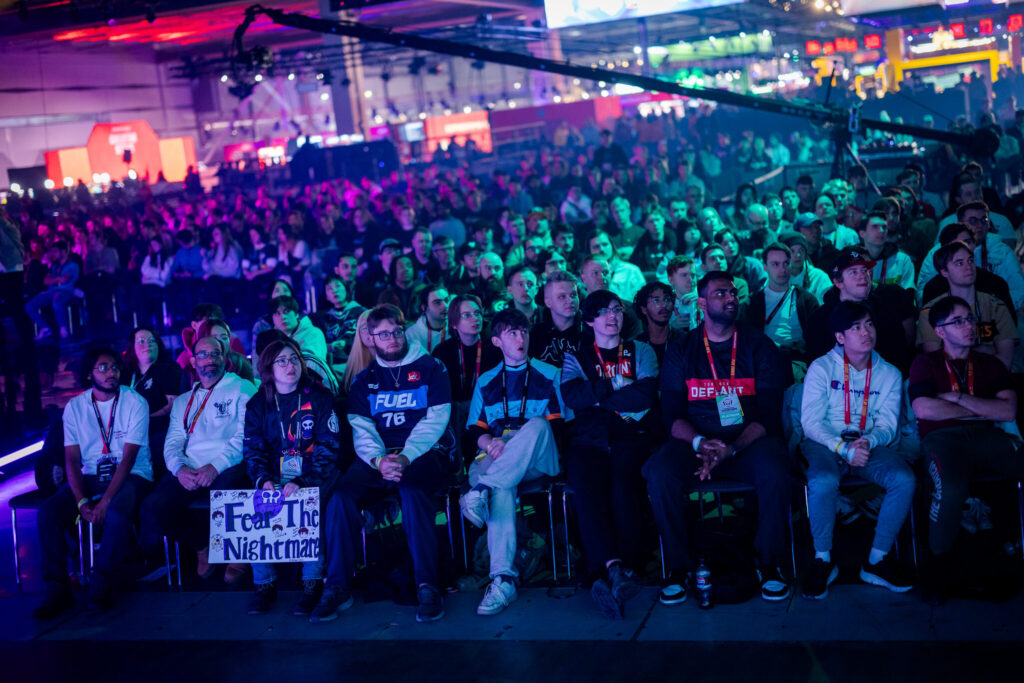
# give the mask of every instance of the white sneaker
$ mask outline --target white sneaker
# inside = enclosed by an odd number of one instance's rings
[[[477,608],[477,614],[486,616],[498,614],[510,605],[517,597],[517,590],[514,581],[496,578],[488,585],[483,598]]]
[[[481,528],[485,525],[488,514],[488,489],[479,490],[475,489],[471,489],[460,498],[460,507],[463,517],[468,520],[477,527]]]

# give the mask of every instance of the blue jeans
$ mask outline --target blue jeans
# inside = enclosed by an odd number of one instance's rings
[[[253,563],[252,567],[255,585],[261,585],[271,583],[277,579],[277,569],[275,563]],[[302,580],[305,581],[322,579],[324,563],[322,556],[319,560],[302,562]]]
[[[58,327],[66,330],[68,325],[67,304],[73,296],[73,290],[66,288],[49,288],[29,299],[25,306],[26,312],[41,330],[49,326],[42,314],[44,309],[48,306],[52,307]]]
[[[894,449],[879,446],[872,449],[867,463],[862,467],[854,467],[831,450],[816,442],[806,439],[801,444],[801,450],[807,460],[809,522],[816,552],[827,552],[831,550],[835,523],[840,479],[845,474],[854,474],[885,489],[885,496],[878,516],[872,548],[885,552],[889,551],[910,510],[916,485],[912,470],[901,455]]]

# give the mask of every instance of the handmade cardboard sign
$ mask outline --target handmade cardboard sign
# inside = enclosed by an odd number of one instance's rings
[[[281,490],[227,490],[211,491],[209,562],[214,563],[261,563],[310,561],[318,559],[320,552],[320,510],[319,487],[303,488],[286,500]]]

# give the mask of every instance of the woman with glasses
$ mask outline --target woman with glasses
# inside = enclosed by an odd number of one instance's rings
[[[574,426],[565,464],[587,558],[589,574],[595,579],[591,594],[603,616],[613,619],[622,617],[625,602],[639,593],[639,585],[633,567],[639,555],[645,494],[641,468],[649,455],[647,417],[657,393],[658,364],[653,349],[642,341],[627,341],[621,336],[625,308],[618,296],[608,290],[597,290],[584,299],[582,310],[585,331],[578,350],[565,355],[561,382],[563,401],[575,414]]]
[[[336,456],[339,446],[339,421],[333,409],[333,395],[307,372],[301,351],[295,341],[282,339],[271,342],[260,355],[257,364],[262,386],[247,405],[242,453],[246,469],[257,490],[272,491],[279,490],[283,499],[294,497],[300,489],[317,486],[325,493],[336,472]],[[277,565],[253,563],[253,572],[256,591],[248,606],[249,615],[268,614],[277,596]],[[292,611],[296,616],[308,616],[319,600],[323,589],[323,563],[320,559],[302,563],[303,595]]]
[[[132,331],[125,356],[125,364],[120,376],[120,385],[130,387],[147,401],[150,413],[149,435],[155,473],[158,477],[164,473],[163,445],[169,424],[169,416],[173,400],[182,392],[184,378],[181,368],[168,357],[162,341],[153,328],[141,325]]]

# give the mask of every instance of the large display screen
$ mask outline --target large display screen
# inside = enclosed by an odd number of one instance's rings
[[[940,0],[842,0],[842,7],[845,14],[849,16],[886,12],[904,9],[940,4]],[[949,0],[945,4],[951,6],[958,4],[966,4],[966,0]]]
[[[690,11],[738,3],[745,0],[545,0],[547,26],[554,29],[572,26],[604,22],[663,14]]]

